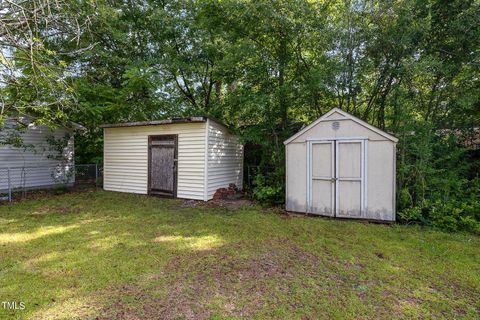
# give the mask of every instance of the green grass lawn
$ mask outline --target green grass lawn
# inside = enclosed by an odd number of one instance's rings
[[[183,205],[183,201],[98,191],[68,194],[0,206],[0,301],[25,302],[25,310],[5,310],[0,303],[0,318],[73,319],[205,319],[248,318],[301,319],[334,318],[388,319],[397,318],[462,318],[471,319],[480,317],[480,238],[472,235],[444,233],[412,226],[384,225],[316,218],[291,217],[252,206],[245,206],[238,209],[195,207]]]

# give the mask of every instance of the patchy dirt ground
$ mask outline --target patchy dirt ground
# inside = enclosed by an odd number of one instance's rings
[[[243,207],[247,206],[251,206],[255,204],[255,202],[249,199],[234,199],[230,200],[210,200],[206,202],[197,200],[184,200],[177,206],[180,208],[224,208],[230,210],[237,210]]]
[[[140,286],[124,286],[114,289],[119,297],[109,308],[104,309],[100,319],[178,319],[179,314],[185,319],[206,319],[213,316],[211,307],[222,310],[222,316],[249,318],[254,317],[259,310],[276,299],[285,300],[278,295],[294,294],[296,286],[312,286],[308,282],[308,278],[330,277],[330,280],[341,281],[330,275],[322,266],[318,258],[285,239],[264,242],[256,253],[251,255],[253,242],[243,241],[226,249],[209,251],[187,256],[175,257],[161,273],[150,278],[151,286],[146,293],[144,283]],[[295,309],[295,298],[287,308]],[[237,253],[234,258],[230,255],[232,251]]]

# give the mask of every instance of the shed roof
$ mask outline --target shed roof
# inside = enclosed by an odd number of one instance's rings
[[[395,143],[398,142],[398,139],[392,135],[383,131],[352,115],[338,108],[333,108],[328,112],[292,136],[288,139],[284,141],[285,145],[289,143],[321,122],[326,120],[329,116],[336,112],[353,121],[380,135]]]
[[[193,116],[195,117],[181,118],[172,118],[161,120],[139,121],[133,122],[129,122],[110,124],[104,124],[99,127],[104,128],[126,127],[143,126],[149,126],[164,125],[170,124],[193,123],[200,123],[207,122],[207,120],[213,121],[223,126],[227,129],[229,129],[227,126],[218,120],[208,116]]]
[[[104,124],[99,127],[103,128],[126,127],[139,126],[144,126],[161,125],[181,123],[192,123],[205,122],[207,121],[207,117],[200,116],[202,117],[177,118],[173,118],[161,120],[141,121],[133,122],[129,122],[110,124]]]

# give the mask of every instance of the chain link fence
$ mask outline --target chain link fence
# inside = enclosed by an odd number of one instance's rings
[[[87,164],[77,165],[63,164],[65,165],[45,166],[26,166],[18,167],[0,168],[0,201],[11,201],[16,198],[26,198],[28,193],[32,193],[44,190],[59,188],[67,188],[81,186],[101,186],[102,182],[102,168],[95,164]]]

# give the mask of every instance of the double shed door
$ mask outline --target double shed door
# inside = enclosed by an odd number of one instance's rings
[[[177,135],[158,135],[154,136],[149,136],[148,175],[148,194],[176,197],[177,181],[177,140]]]
[[[308,184],[308,213],[340,217],[361,218],[366,206],[365,186],[366,166],[366,140],[350,139],[344,139],[340,140],[310,141],[308,149],[309,153],[308,157],[309,161]]]

